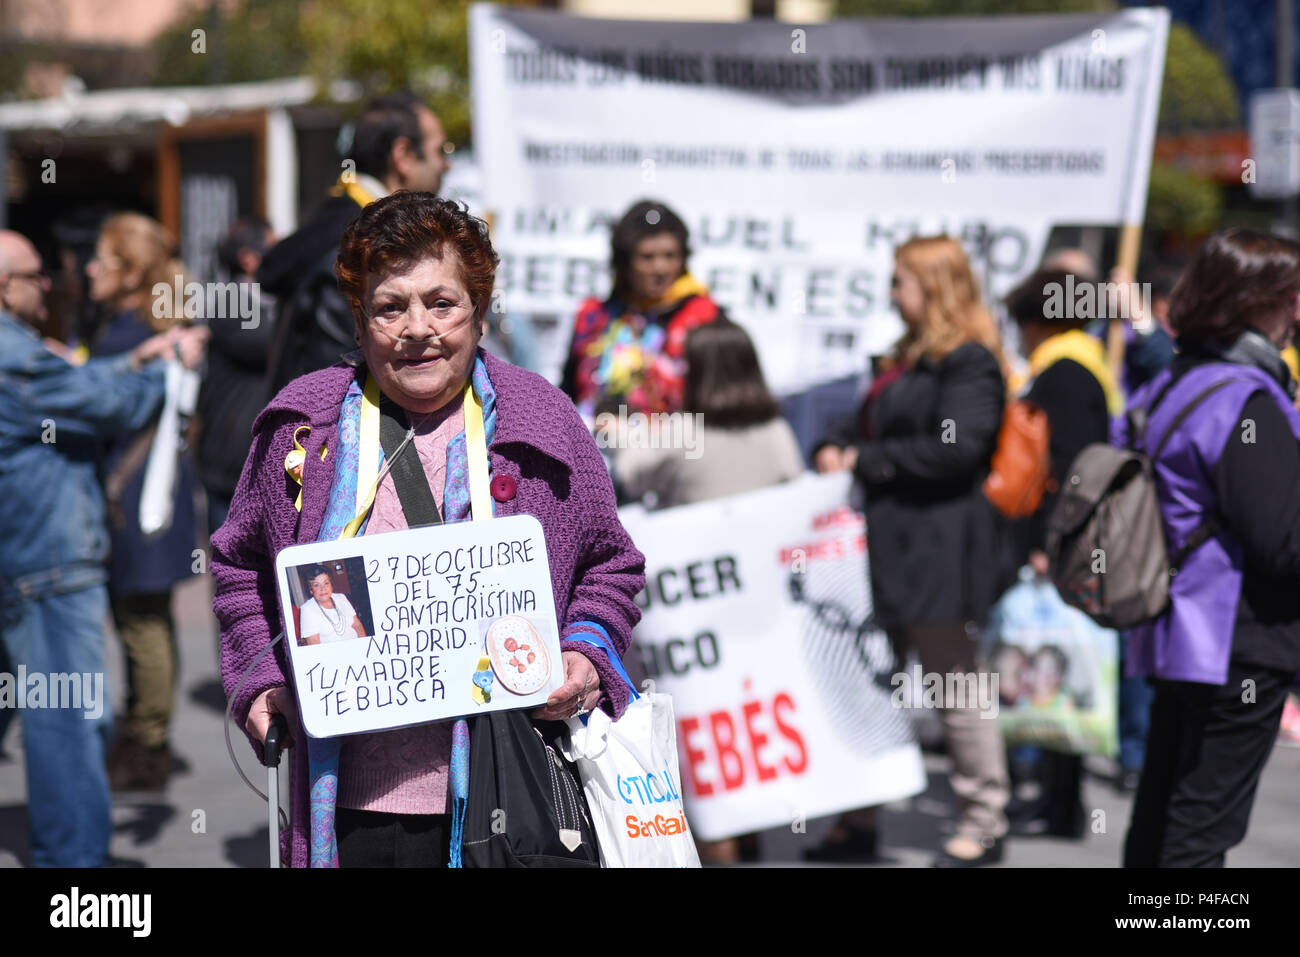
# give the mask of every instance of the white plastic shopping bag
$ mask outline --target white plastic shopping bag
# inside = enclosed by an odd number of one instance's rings
[[[672,701],[670,695],[659,693],[638,694],[629,682],[633,699],[617,723],[599,709],[589,714],[585,725],[580,718],[570,718],[566,757],[577,765],[599,844],[602,867],[697,867],[701,866],[682,802]],[[603,649],[625,681],[629,680],[618,656],[609,646],[593,637],[587,642]],[[587,640],[587,635],[574,635],[569,640]]]
[[[183,421],[195,410],[201,380],[197,372],[186,369],[178,360],[168,360],[165,371],[165,400],[148,457],[140,500],[139,525],[146,536],[158,535],[170,528],[172,523]]]

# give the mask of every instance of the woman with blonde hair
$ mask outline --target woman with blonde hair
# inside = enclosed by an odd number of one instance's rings
[[[962,247],[956,240],[941,236],[911,239],[896,250],[891,300],[907,328],[895,349],[890,370],[877,378],[857,414],[814,451],[817,470],[851,469],[865,491],[874,615],[892,640],[901,668],[909,651],[916,651],[926,674],[952,675],[978,675],[975,637],[996,596],[996,516],[981,490],[996,444],[1006,397],[998,334]],[[953,762],[951,782],[961,806],[956,835],[941,849],[935,866],[972,867],[1001,860],[1009,786],[999,723],[980,713],[985,702],[943,700],[942,717],[948,752]],[[823,845],[808,852],[811,859],[831,861],[868,860],[876,858],[874,808],[847,813]],[[983,682],[962,681],[964,687],[986,687]]]
[[[127,652],[128,710],[124,725],[109,756],[109,781],[113,790],[162,790],[175,761],[167,743],[177,676],[175,628],[171,604],[173,586],[193,574],[196,527],[193,472],[187,452],[180,460],[171,527],[156,537],[146,537],[139,524],[140,502],[147,460],[157,421],[140,432],[115,440],[104,452],[100,470],[107,500],[111,543],[109,591],[115,624]],[[138,213],[118,213],[105,220],[87,273],[89,297],[103,309],[105,318],[90,346],[91,356],[112,356],[128,352],[147,338],[182,321],[181,305],[172,291],[185,285],[184,267],[175,256],[173,240],[161,224]],[[154,287],[165,283],[167,294],[155,297]]]

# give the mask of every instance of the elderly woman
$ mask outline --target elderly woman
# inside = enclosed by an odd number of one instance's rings
[[[275,554],[288,545],[408,528],[391,471],[383,471],[371,504],[357,515],[357,478],[377,465],[363,460],[357,435],[368,380],[377,383],[381,416],[415,437],[389,464],[425,477],[439,516],[450,522],[471,517],[465,419],[481,413],[488,447],[491,499],[496,516],[531,514],[544,526],[566,680],[536,717],[556,721],[599,706],[617,718],[627,706],[629,691],[601,651],[570,636],[603,630],[621,656],[640,614],[633,600],[644,584],[644,560],[618,521],[611,482],[597,447],[568,398],[540,377],[505,363],[478,348],[497,263],[484,223],[431,194],[400,191],[367,207],[343,235],[336,272],[354,313],[359,350],[344,362],[295,380],[273,400],[254,425],[254,440],[227,522],[213,538],[214,607],[222,629],[224,683],[236,714],[258,752],[274,712],[287,715],[293,740],[302,741],[284,644],[256,661],[282,627],[273,572]],[[291,826],[281,838],[293,866],[442,865],[449,845],[449,765],[452,753],[452,723],[440,722],[391,731],[320,740],[295,748],[291,764]],[[299,484],[286,475],[286,460],[300,440],[305,451],[298,512]]]
[[[623,404],[632,412],[679,412],[683,398],[686,335],[692,329],[723,316],[722,310],[709,296],[709,290],[688,272],[689,240],[687,227],[675,212],[661,203],[642,201],[632,206],[611,231],[611,253],[614,283],[609,299],[584,301],[577,316],[561,386],[588,421]]]

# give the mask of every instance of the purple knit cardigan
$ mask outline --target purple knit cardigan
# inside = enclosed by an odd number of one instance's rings
[[[644,584],[644,560],[618,519],[611,480],[599,450],[569,398],[541,377],[480,351],[496,393],[497,425],[489,453],[491,475],[514,479],[515,497],[496,503],[497,515],[531,514],[541,522],[546,540],[562,649],[578,651],[591,660],[601,679],[601,707],[616,718],[626,709],[630,693],[605,656],[591,645],[566,640],[580,620],[603,623],[621,656],[625,654],[641,612],[633,600]],[[212,570],[216,584],[213,607],[221,629],[223,682],[229,698],[246,667],[283,627],[273,569],[275,556],[284,546],[315,541],[325,513],[334,460],[321,461],[321,448],[337,446],[340,405],[357,370],[341,364],[296,379],[274,398],[254,424],[252,445],[226,522],[212,537]],[[296,746],[290,754],[291,826],[281,837],[282,854],[295,868],[308,866],[308,764],[305,746]],[[292,685],[286,649],[282,641],[252,669],[233,705],[233,718],[242,729],[253,701],[268,688]],[[298,489],[283,469],[296,427],[311,425],[302,443],[306,451],[301,514],[293,506]],[[300,743],[305,736],[295,714],[292,731]],[[249,738],[260,761],[261,744]]]

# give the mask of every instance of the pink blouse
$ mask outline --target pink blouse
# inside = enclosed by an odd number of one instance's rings
[[[338,806],[354,809],[402,814],[442,814],[448,812],[448,770],[451,748],[451,721],[346,737],[340,752]],[[443,505],[447,445],[464,427],[463,396],[458,398],[419,423],[413,440],[440,511]],[[386,475],[377,490],[365,535],[408,529],[391,475]],[[409,448],[402,455],[412,454]]]

